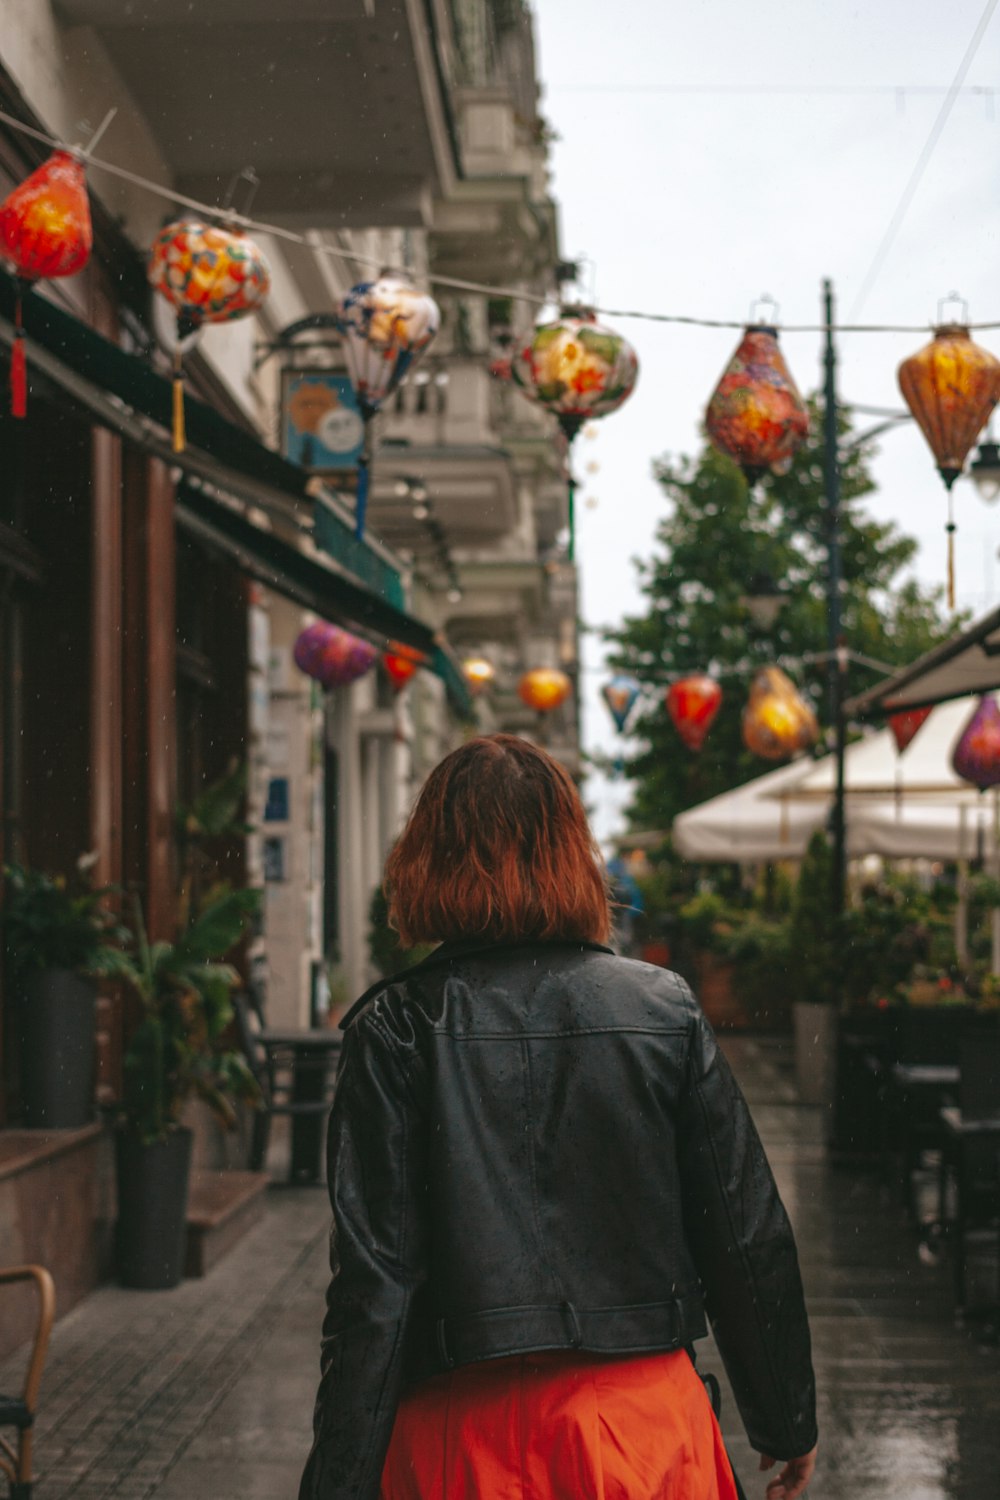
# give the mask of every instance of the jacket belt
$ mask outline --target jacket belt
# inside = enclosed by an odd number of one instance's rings
[[[678,1348],[707,1333],[701,1298],[696,1294],[667,1301],[590,1309],[577,1308],[569,1303],[491,1309],[474,1314],[437,1320],[435,1339],[440,1366],[449,1367],[514,1353],[569,1348],[618,1354]]]

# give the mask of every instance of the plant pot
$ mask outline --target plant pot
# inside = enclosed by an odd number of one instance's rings
[[[51,968],[32,972],[25,980],[16,1011],[20,1058],[20,1081],[25,1127],[35,1129],[80,1129],[94,1119],[96,1024],[96,994],[92,984],[71,970]]]
[[[828,1108],[832,1105],[834,1077],[835,1048],[837,1031],[837,1008],[833,1004],[796,1001],[793,1006],[796,1083],[800,1103]]]
[[[126,1287],[154,1290],[172,1288],[180,1282],[183,1271],[193,1132],[183,1128],[175,1130],[164,1141],[146,1145],[124,1130],[116,1138],[117,1185],[118,1191],[117,1257],[119,1280]]]

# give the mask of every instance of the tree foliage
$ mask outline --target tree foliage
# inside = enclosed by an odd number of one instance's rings
[[[813,402],[810,436],[789,472],[751,490],[734,463],[707,444],[696,458],[660,459],[655,468],[670,508],[658,529],[653,557],[636,561],[646,612],[629,617],[607,635],[612,667],[629,671],[653,689],[630,729],[642,748],[625,764],[637,787],[629,815],[636,826],[666,828],[677,813],[760,774],[769,767],[742,747],[740,721],[753,668],[778,661],[792,663],[827,650],[827,545],[821,421]],[[849,446],[850,418],[843,412],[840,427],[845,448],[841,492],[842,631],[850,649],[888,665],[901,665],[948,636],[954,628],[941,607],[941,592],[900,577],[913,559],[918,545],[891,522],[877,522],[859,502],[875,488],[868,471],[869,445]],[[700,754],[684,749],[665,711],[663,693],[671,679],[697,670],[720,673],[724,703]],[[776,625],[764,631],[754,624],[741,600],[754,574],[769,572],[788,592]],[[823,724],[828,723],[824,661],[786,668],[813,703]],[[855,692],[875,680],[871,671],[852,666],[847,689]]]

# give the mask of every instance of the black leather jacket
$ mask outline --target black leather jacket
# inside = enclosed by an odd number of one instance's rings
[[[817,1442],[810,1340],[792,1232],[746,1105],[700,1009],[683,980],[662,969],[618,957],[599,945],[539,943],[512,948],[442,947],[422,964],[371,989],[349,1014],[329,1137],[329,1175],[334,1218],[329,1291],[313,1442],[299,1500],[375,1500],[398,1400],[405,1385],[451,1366],[522,1351],[577,1348],[608,1356],[681,1348],[706,1333],[706,1307],[752,1444],[779,1459],[803,1455]]]

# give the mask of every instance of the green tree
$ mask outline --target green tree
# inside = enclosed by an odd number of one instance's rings
[[[742,747],[741,716],[753,668],[785,658],[794,662],[827,651],[826,554],[821,422],[813,402],[811,434],[789,472],[751,490],[736,465],[707,444],[696,459],[660,459],[655,468],[670,508],[658,529],[654,556],[636,562],[646,609],[606,633],[612,665],[659,689],[630,730],[643,746],[625,767],[637,784],[630,814],[634,826],[666,828],[680,811],[763,773],[769,767]],[[893,524],[873,520],[859,502],[875,488],[869,474],[870,444],[848,449],[843,463],[841,525],[844,635],[851,650],[890,665],[901,665],[948,636],[955,626],[944,618],[939,591],[899,577],[918,547]],[[693,754],[683,747],[665,711],[663,693],[671,679],[695,671],[719,672],[724,701],[701,753]],[[754,624],[741,600],[753,575],[767,571],[788,591],[776,625],[763,631]],[[827,719],[824,661],[787,669],[813,703],[822,723]],[[854,692],[874,680],[871,671],[852,666],[847,686]],[[842,436],[848,437],[852,425],[846,412],[841,419]]]

